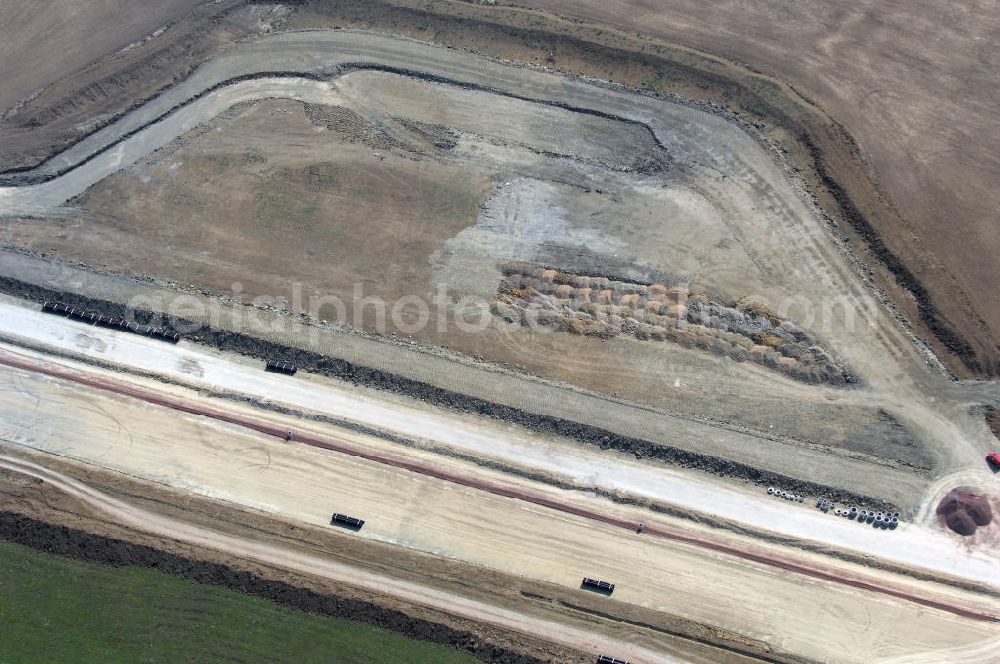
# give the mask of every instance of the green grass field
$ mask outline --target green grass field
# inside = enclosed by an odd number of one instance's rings
[[[135,567],[115,568],[58,557],[0,541],[0,662],[217,662],[297,662],[409,664],[415,662],[439,664],[471,664],[478,661],[470,655],[345,620],[324,617],[284,608],[267,601],[218,587],[197,584],[156,571]]]

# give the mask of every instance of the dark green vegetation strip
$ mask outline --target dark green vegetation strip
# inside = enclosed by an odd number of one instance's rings
[[[2,662],[177,661],[384,663],[470,664],[477,661],[516,664],[542,664],[538,660],[480,641],[474,634],[410,616],[369,602],[326,595],[217,564],[188,559],[147,547],[50,524],[7,512],[0,512],[0,547],[0,623],[3,637]]]

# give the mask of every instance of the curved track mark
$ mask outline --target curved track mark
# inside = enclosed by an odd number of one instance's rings
[[[646,527],[642,533],[661,539],[689,545],[813,578],[891,597],[978,621],[1000,622],[1000,616],[929,598],[775,557],[743,550],[723,544],[655,527]],[[581,508],[543,496],[442,470],[431,466],[369,452],[343,443],[320,437],[293,433],[293,442],[328,450],[405,470],[496,495],[522,501],[605,524],[634,531],[638,530],[639,523]],[[288,431],[251,418],[193,404],[109,379],[90,376],[65,369],[45,365],[0,353],[0,364],[68,381],[125,396],[177,411],[218,420],[284,440]]]

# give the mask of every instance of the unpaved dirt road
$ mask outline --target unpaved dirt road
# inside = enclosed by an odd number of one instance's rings
[[[600,653],[615,652],[648,664],[680,661],[631,645],[555,623],[526,618],[514,612],[389,577],[375,574],[337,563],[258,542],[253,542],[180,522],[165,516],[131,505],[99,492],[69,477],[15,457],[0,455],[0,467],[49,483],[120,523],[136,529],[223,552],[283,569],[311,574],[376,593],[388,593],[399,598],[539,637],[575,649],[582,649]]]
[[[205,390],[227,392],[281,404],[299,410],[326,415],[483,457],[564,478],[577,486],[625,492],[786,536],[818,543],[826,547],[850,549],[863,554],[979,581],[1000,563],[989,551],[969,550],[929,519],[919,525],[904,523],[897,532],[885,533],[818,512],[810,504],[794,505],[768,497],[761,491],[741,491],[725,484],[700,480],[690,475],[606,455],[559,440],[427,406],[374,391],[363,391],[331,380],[303,375],[292,379],[262,372],[258,364],[185,345],[173,346],[142,337],[91,326],[0,302],[0,333],[38,343],[61,352],[107,361]]]
[[[243,415],[159,394],[110,379],[83,374],[0,353],[0,364],[37,373],[185,413],[207,418],[283,440],[292,445],[306,445],[351,456],[492,494],[525,502],[629,531],[638,531],[642,524],[550,498],[537,493],[446,471],[429,464],[423,464],[369,451],[345,441],[321,437],[295,429],[288,429]],[[968,618],[993,622],[1000,620],[995,616],[936,601],[789,561],[748,552],[728,545],[653,526],[642,525],[642,535],[678,542],[800,574],[910,601]],[[979,571],[976,580],[991,569],[991,565]]]
[[[0,398],[5,414],[3,439],[154,480],[175,488],[257,508],[315,525],[325,524],[333,510],[364,516],[368,521],[360,535],[574,588],[585,574],[618,582],[614,600],[673,614],[765,640],[780,649],[827,661],[867,661],[873,658],[932,652],[940,648],[969,648],[997,635],[995,625],[819,579],[807,580],[778,569],[680,543],[653,539],[607,524],[357,458],[300,445],[128,400],[91,394],[89,390],[26,374],[14,380]],[[892,585],[947,601],[971,602],[970,606],[989,607],[983,599],[935,585],[892,577]],[[634,509],[614,506],[606,501],[575,497],[587,509],[607,510],[621,521],[635,520]],[[495,478],[499,475],[444,458],[436,463],[442,471],[484,473]],[[361,438],[358,442],[379,453],[380,441]],[[845,576],[859,573],[856,567],[836,565]],[[419,459],[419,452],[402,449],[397,453]],[[557,498],[565,493],[551,488],[542,492]],[[662,518],[650,515],[649,524],[657,529]],[[278,417],[274,428],[288,426]]]

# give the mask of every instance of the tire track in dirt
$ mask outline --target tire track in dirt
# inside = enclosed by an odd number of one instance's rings
[[[340,442],[305,434],[296,434],[261,421],[194,404],[107,379],[84,375],[73,371],[27,361],[4,353],[0,355],[0,364],[95,388],[180,412],[214,419],[285,440],[291,433],[291,441],[390,466],[508,498],[522,501],[589,520],[624,529],[640,531],[640,523],[581,508],[539,495],[437,469],[431,466],[368,452]],[[818,569],[804,564],[739,549],[735,547],[655,527],[645,527],[641,533],[665,540],[701,548],[733,557],[813,578],[891,597],[977,621],[1000,622],[1000,616],[910,593],[860,579]]]
[[[128,526],[144,532],[151,532],[194,545],[261,562],[282,569],[295,571],[330,579],[379,595],[390,595],[411,603],[432,607],[445,612],[460,615],[553,642],[577,652],[622,652],[637,664],[672,664],[679,661],[656,652],[583,630],[530,616],[407,581],[359,569],[346,564],[264,543],[216,532],[131,505],[95,489],[73,478],[20,458],[0,455],[0,467],[43,481]]]

